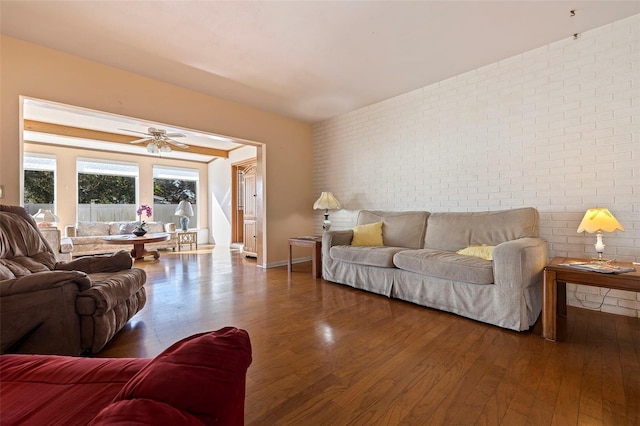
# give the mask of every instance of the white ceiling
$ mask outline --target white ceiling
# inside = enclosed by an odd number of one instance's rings
[[[0,31],[4,34],[211,95],[245,104],[312,123],[368,105],[541,46],[640,12],[640,1],[412,1],[13,1],[1,0],[0,5]],[[576,9],[576,17],[570,18],[570,9]]]

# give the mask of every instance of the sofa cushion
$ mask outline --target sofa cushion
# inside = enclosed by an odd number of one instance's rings
[[[363,225],[358,225],[353,228],[353,236],[351,244],[353,246],[384,246],[382,232],[383,223],[382,221]]]
[[[203,426],[204,424],[195,416],[177,409],[167,404],[147,399],[135,398],[136,399],[119,401],[111,404],[98,415],[90,424],[90,426],[115,425],[169,425],[192,426]]]
[[[406,250],[396,253],[393,259],[394,265],[401,269],[416,273],[454,281],[458,281],[476,284],[492,284],[494,281],[492,262],[474,257],[459,255],[452,252],[428,249],[422,249],[420,250]]]
[[[396,247],[403,247],[416,249],[423,248],[425,231],[429,214],[428,212],[402,212],[370,211],[363,210],[358,213],[357,225],[368,224],[381,221],[383,222],[383,241],[385,246]]]
[[[71,253],[73,250],[73,243],[70,237],[64,237],[60,239],[60,253]]]
[[[110,224],[103,222],[78,222],[76,228],[76,237],[99,236],[105,236],[109,235]]]
[[[49,272],[54,268],[47,264],[46,259],[44,262],[41,258],[42,253],[33,257],[19,256],[12,259],[1,259],[13,272],[16,276],[27,275],[31,274],[35,272]],[[17,272],[19,267],[25,268],[28,272],[27,273]],[[8,264],[11,263],[11,266]]]
[[[243,425],[245,382],[246,371],[251,362],[251,345],[246,331],[231,327],[227,327],[214,332],[198,334],[182,340],[171,346],[158,356],[127,383],[113,400],[113,404],[102,411],[97,420],[103,419],[107,416],[116,419],[126,419],[126,415],[118,416],[117,410],[127,408],[117,403],[123,401],[150,400],[169,405],[187,414],[197,417],[202,424]]]
[[[35,272],[34,268],[39,268],[39,266],[32,266],[28,258],[32,258],[35,262],[40,264],[50,270],[56,262],[55,255],[49,249],[46,241],[39,232],[34,232],[35,222],[31,223],[17,213],[3,212],[0,216],[0,258],[5,259],[14,259],[31,271]],[[18,258],[28,259],[21,262]],[[24,263],[29,261],[29,265]]]
[[[533,208],[522,208],[510,210],[487,212],[466,212],[432,213],[428,219],[424,248],[454,252],[472,245],[480,245],[484,244],[494,246],[504,242],[521,238],[538,236],[538,211]]]
[[[493,260],[493,251],[495,248],[495,246],[479,245],[481,246],[470,246],[456,252],[457,254],[475,257],[486,260]]]
[[[9,266],[2,263],[2,259],[0,259],[0,281],[5,280],[11,279],[15,279],[17,277],[16,276]]]
[[[164,233],[164,224],[161,222],[150,222],[145,225],[145,229],[150,233]]]
[[[137,222],[111,222],[109,225],[109,235],[131,234],[136,226]]]
[[[70,237],[73,245],[102,245],[107,244],[103,238],[108,235],[105,235],[99,236],[94,236],[74,237]]]
[[[10,259],[0,259],[0,265],[3,269],[2,279],[10,279],[31,274],[31,271],[21,264]]]
[[[90,288],[79,293],[76,302],[76,310],[79,315],[103,315],[129,299],[140,291],[144,291],[144,286],[146,279],[146,274],[144,270],[137,268],[133,268],[116,273],[108,272],[93,273],[89,275],[91,279],[92,284]]]
[[[341,245],[331,247],[330,251],[330,255],[333,260],[356,264],[380,267],[394,267],[393,260],[393,256],[397,253],[407,249],[403,247],[389,247],[385,246],[381,247],[352,246]]]
[[[149,363],[150,359],[126,359],[85,358],[45,355],[1,355],[0,360],[2,375],[2,424],[13,425],[86,425],[110,402],[128,380]]]

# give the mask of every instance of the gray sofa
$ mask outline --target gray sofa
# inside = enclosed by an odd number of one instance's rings
[[[383,222],[382,230],[383,246],[372,247],[352,246],[353,230],[328,231],[323,234],[323,279],[460,315],[513,330],[526,330],[535,323],[541,311],[542,289],[542,271],[548,260],[548,247],[546,241],[538,237],[539,215],[535,208],[521,208],[503,211],[446,213],[361,211],[357,220],[358,225]],[[495,246],[492,260],[457,254],[457,251],[473,245]]]
[[[70,239],[73,247],[72,254],[73,257],[88,255],[113,253],[119,250],[131,250],[134,245],[115,245],[106,243],[103,238],[110,235],[131,234],[137,222],[79,222],[75,225],[69,225],[65,227],[65,236]],[[145,225],[145,229],[150,233],[168,233],[170,236],[169,240],[155,243],[150,243],[145,246],[150,250],[167,249],[171,249],[175,251],[177,244],[177,238],[175,230],[175,224],[171,223],[164,224],[160,222],[150,222]]]

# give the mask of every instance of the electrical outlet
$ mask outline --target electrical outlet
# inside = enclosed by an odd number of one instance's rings
[[[4,198],[4,185],[0,185],[0,199]]]

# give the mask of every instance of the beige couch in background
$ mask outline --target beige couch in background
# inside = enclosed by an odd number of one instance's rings
[[[131,234],[137,222],[79,222],[75,225],[69,225],[65,227],[65,236],[70,238],[73,247],[72,254],[74,257],[88,255],[111,253],[121,250],[131,250],[134,245],[117,245],[105,243],[103,237],[126,234]],[[160,233],[168,233],[170,236],[169,240],[145,245],[150,250],[167,249],[171,249],[175,251],[177,244],[177,238],[175,230],[175,224],[171,223],[164,224],[160,222],[150,222],[145,225],[145,228],[149,234]]]

